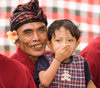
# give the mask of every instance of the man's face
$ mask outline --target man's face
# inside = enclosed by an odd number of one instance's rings
[[[80,41],[76,41],[76,38],[72,36],[69,30],[67,30],[63,27],[61,27],[60,30],[55,30],[55,35],[52,35],[51,44],[53,51],[56,52],[54,51],[58,49],[57,48],[63,47],[65,44],[71,46],[71,53],[72,51],[71,55],[73,53],[77,46],[79,42]]]
[[[41,22],[31,22],[33,23],[28,23],[23,25],[19,28],[17,29],[18,37],[19,37],[18,42],[19,47],[23,50],[23,52],[27,54],[28,56],[35,57],[41,56],[44,52],[46,44],[47,36],[47,29],[45,24]]]

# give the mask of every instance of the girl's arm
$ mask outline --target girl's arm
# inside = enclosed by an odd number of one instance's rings
[[[70,57],[72,53],[71,48],[69,45],[63,45],[63,47],[59,47],[56,49],[55,50],[55,57],[47,70],[43,71],[40,71],[39,74],[39,79],[42,85],[46,87],[49,86],[53,79],[60,65],[60,64],[64,59],[69,57],[69,55]]]
[[[58,68],[59,68],[61,62],[56,59],[55,58],[52,62],[52,63],[49,68],[45,71],[40,71],[39,73],[39,77],[40,81],[43,86],[48,87],[52,81],[56,73]]]

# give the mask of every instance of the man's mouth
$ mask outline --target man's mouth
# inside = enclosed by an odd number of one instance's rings
[[[43,46],[43,44],[39,44],[37,45],[33,45],[33,48],[42,48]]]

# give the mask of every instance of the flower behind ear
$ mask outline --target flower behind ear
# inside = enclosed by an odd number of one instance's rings
[[[10,39],[14,44],[15,42],[18,38],[17,32],[14,30],[12,31],[8,31],[7,33],[9,41]]]

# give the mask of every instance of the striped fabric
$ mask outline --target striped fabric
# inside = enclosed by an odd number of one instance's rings
[[[49,24],[53,21],[57,19],[69,19],[79,26],[80,30],[82,31],[82,35],[80,39],[81,42],[80,43],[78,47],[75,52],[77,55],[90,41],[91,43],[92,39],[98,36],[100,32],[100,0],[39,0],[40,4],[41,8],[42,7],[46,14],[47,15]],[[11,14],[11,10],[12,12],[18,4],[24,3],[29,1],[31,0],[0,0],[0,53],[4,54],[5,55],[9,56],[13,53],[14,53],[16,48],[15,47],[13,43],[7,39],[7,37],[6,33],[9,29],[9,18]]]

